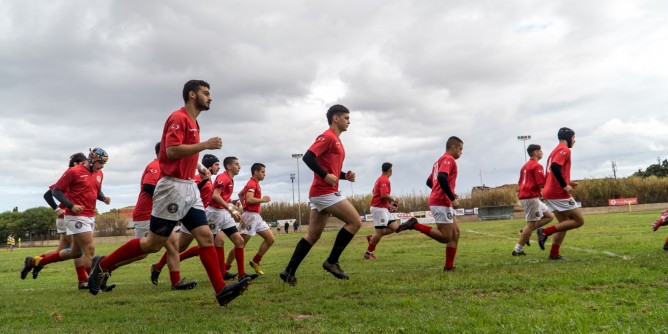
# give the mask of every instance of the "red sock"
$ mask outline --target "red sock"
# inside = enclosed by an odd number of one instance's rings
[[[161,271],[164,266],[165,266],[167,262],[168,252],[164,252],[160,259],[155,265],[155,269],[159,271]]]
[[[227,264],[227,262],[225,265],[226,271],[229,271],[231,268],[232,267],[231,264]]]
[[[63,261],[62,260],[59,253],[60,252],[56,252],[52,254],[44,257],[39,261],[39,265],[43,267],[50,263]]]
[[[241,276],[245,275],[244,256],[244,248],[235,248],[234,251],[238,269],[238,275]]]
[[[431,226],[425,225],[419,223],[415,223],[413,227],[413,229],[414,229],[428,236],[432,228]]]
[[[200,255],[199,254],[199,248],[198,246],[195,246],[191,247],[179,255],[180,261],[183,261],[192,257]]]
[[[543,234],[547,236],[549,236],[557,232],[558,232],[556,227],[557,226],[553,225],[548,227],[544,229],[543,230]]]
[[[87,273],[85,268],[83,267],[85,266],[78,266],[76,267],[75,267],[78,279],[78,283],[82,283],[87,281],[88,279]]]
[[[85,268],[86,274],[87,276],[89,272],[90,273],[92,268],[91,267],[87,267]]]
[[[170,279],[171,285],[175,285],[176,284],[181,280],[180,275],[180,271],[170,271]]]
[[[102,259],[99,264],[101,269],[105,270],[109,270],[116,269],[118,263],[128,260],[133,259],[145,254],[140,245],[140,238],[135,238],[130,240],[107,256]]]
[[[262,255],[258,254],[256,254],[253,259],[253,262],[257,264],[259,264],[262,258]]]
[[[372,252],[375,251],[376,247],[376,245],[370,244],[368,244],[367,252],[368,250],[368,252]]]
[[[445,268],[448,269],[452,269],[454,266],[454,262],[457,250],[457,248],[455,247],[446,247],[446,255]]]
[[[225,286],[225,283],[223,279],[222,275],[218,266],[218,261],[217,254],[213,246],[209,246],[207,247],[203,247],[199,249],[199,257],[205,269],[216,294],[220,293]]]
[[[215,247],[217,254],[219,263],[218,264],[222,275],[224,276],[226,273],[227,272],[225,263],[225,259],[226,253],[225,255],[224,247]]]
[[[665,243],[668,243],[668,238],[667,236]]]
[[[561,245],[553,244],[552,243],[550,251],[550,255],[551,257],[555,257],[559,256],[560,246]]]

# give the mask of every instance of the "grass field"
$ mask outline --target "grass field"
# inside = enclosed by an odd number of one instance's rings
[[[653,233],[649,227],[659,212],[587,215],[585,227],[568,233],[561,252],[566,261],[547,261],[548,250],[541,252],[534,237],[525,257],[511,257],[511,252],[524,222],[518,220],[468,223],[461,223],[461,238],[456,261],[456,272],[443,273],[444,246],[415,231],[385,237],[376,250],[378,261],[363,260],[368,230],[361,230],[341,258],[341,265],[352,278],[341,282],[321,269],[321,264],[331,248],[336,232],[326,232],[305,260],[297,274],[299,282],[296,287],[287,286],[278,278],[301,235],[278,235],[275,244],[263,260],[265,275],[254,282],[246,293],[225,308],[218,307],[199,259],[191,259],[182,263],[182,277],[199,281],[197,288],[187,291],[170,291],[166,271],[157,287],[149,283],[149,265],[157,260],[158,255],[116,270],[109,281],[119,284],[115,291],[95,296],[76,290],[76,277],[71,262],[51,264],[44,269],[37,280],[19,278],[23,257],[40,253],[44,249],[22,249],[12,252],[0,251],[0,297],[2,301],[0,333],[356,333],[668,333],[668,253],[661,249],[668,227]],[[107,254],[119,245],[106,244],[97,246],[97,254]],[[259,242],[254,237],[245,256],[251,259]]]

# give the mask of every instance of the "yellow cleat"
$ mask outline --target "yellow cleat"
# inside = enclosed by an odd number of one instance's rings
[[[264,272],[263,272],[261,267],[260,264],[256,263],[255,262],[251,260],[249,263],[250,266],[255,270],[257,274],[262,275],[264,275]]]

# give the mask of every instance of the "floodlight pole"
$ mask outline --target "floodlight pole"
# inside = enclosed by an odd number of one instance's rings
[[[518,141],[523,141],[524,145],[524,148],[525,162],[528,161],[526,147],[526,141],[531,139],[531,135],[521,135],[516,137]]]
[[[297,193],[298,201],[298,218],[299,226],[301,226],[301,209],[300,188],[300,179],[299,162],[302,157],[303,159],[303,154],[292,154],[292,158],[295,158],[297,162],[297,179],[298,189]],[[294,195],[293,197],[293,202],[294,200]]]
[[[291,172],[290,177],[292,185],[293,205],[295,204],[295,200],[294,185],[295,174]]]

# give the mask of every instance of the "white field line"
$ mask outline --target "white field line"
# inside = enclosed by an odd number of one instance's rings
[[[615,254],[615,253],[607,251],[601,251],[570,246],[566,246],[561,247],[574,250],[594,254],[601,254],[612,257],[618,257],[624,260],[632,259],[628,256]],[[509,240],[517,240],[517,238],[513,238],[504,236],[500,236],[492,234],[471,230],[465,230],[466,232],[481,235],[487,236],[495,238],[501,238]]]

